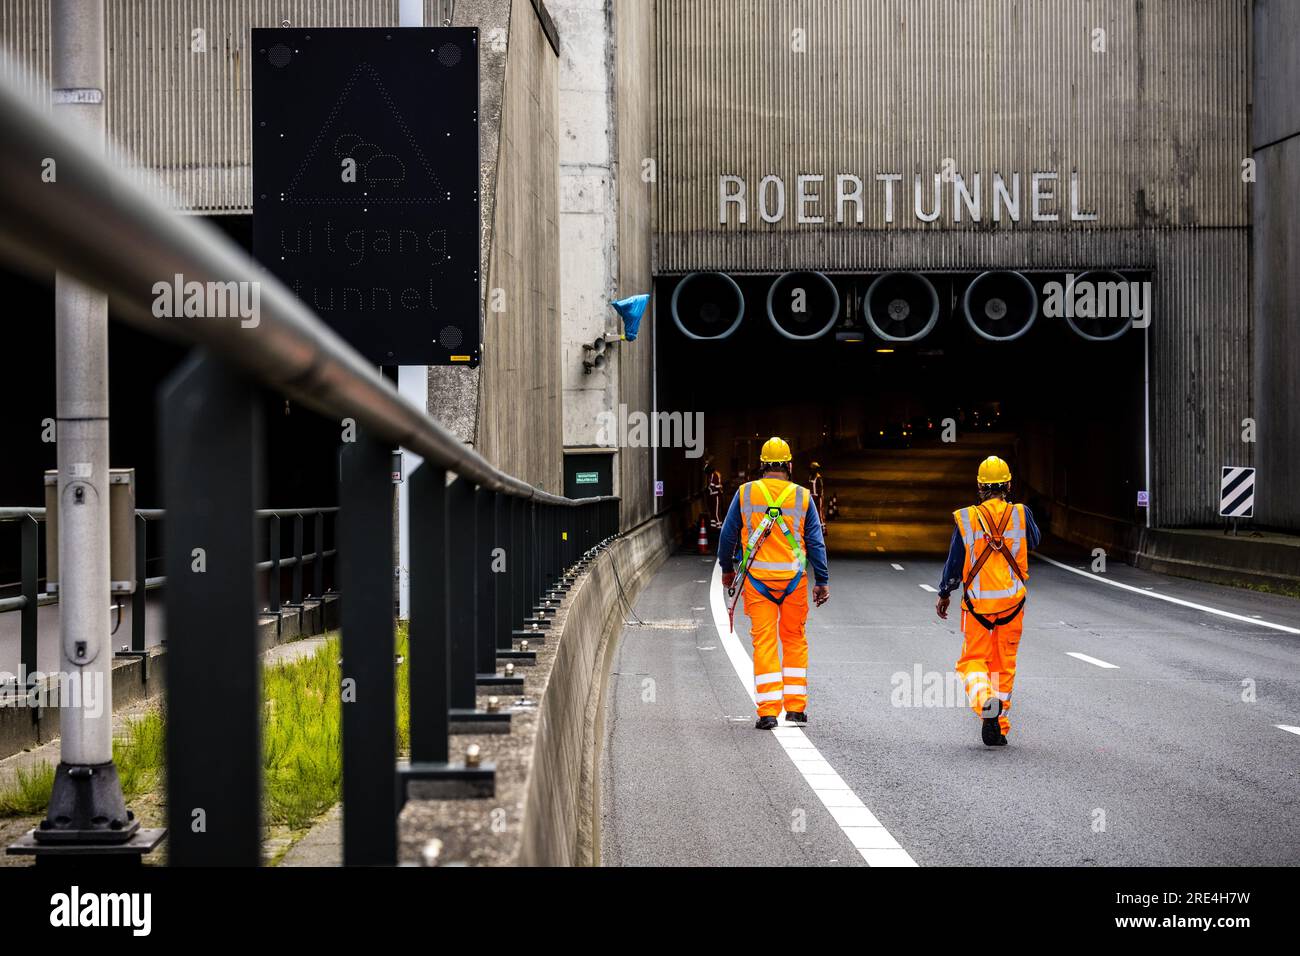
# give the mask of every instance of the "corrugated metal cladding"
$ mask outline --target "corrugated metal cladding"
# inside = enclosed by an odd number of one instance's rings
[[[1241,442],[1241,420],[1251,415],[1248,239],[1250,190],[1240,173],[1249,154],[1250,4],[1247,0],[769,0],[657,0],[659,172],[655,268],[662,275],[703,269],[769,273],[801,268],[848,272],[911,269],[1142,267],[1154,269],[1156,307],[1151,334],[1153,521],[1168,525],[1217,521],[1216,482],[1219,464],[1251,464],[1251,446]],[[940,219],[926,224],[914,216],[914,176],[922,175],[924,209],[933,205],[933,178],[945,162],[966,180],[981,174],[982,222],[954,222],[954,183],[943,183]],[[1021,220],[991,223],[992,175],[1021,173]],[[835,224],[835,176],[853,174],[863,179],[864,223]],[[743,176],[749,193],[748,224],[719,225],[719,178]],[[1055,171],[1058,222],[1032,222],[1029,213],[1030,175]],[[775,225],[760,220],[755,197],[763,176],[780,176],[786,188],[786,215]],[[827,218],[821,225],[796,222],[797,176],[824,175],[810,212]],[[879,174],[896,174],[894,222],[887,225]],[[1070,222],[1070,183],[1078,172],[1080,212],[1098,214],[1095,222]]]
[[[252,27],[277,27],[286,19],[294,26],[377,26],[396,25],[397,0],[106,0],[108,55],[107,123],[109,136],[128,157],[128,165],[155,171],[171,202],[180,208],[212,213],[251,213],[251,112],[249,48]],[[27,69],[37,97],[48,103],[49,39],[48,0],[4,0],[0,5],[0,43]],[[439,0],[426,0],[426,19],[440,10]]]

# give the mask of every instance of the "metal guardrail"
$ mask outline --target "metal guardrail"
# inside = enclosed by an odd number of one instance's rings
[[[267,591],[268,612],[275,615],[279,628],[281,607],[285,604],[302,607],[305,598],[324,595],[324,564],[337,555],[336,549],[325,549],[325,516],[337,513],[337,507],[298,509],[259,509],[255,515],[268,521],[268,558],[254,565],[259,572],[269,572]],[[21,592],[17,597],[0,598],[0,614],[17,611],[23,613],[20,628],[20,666],[23,673],[30,675],[37,672],[37,614],[39,607],[58,604],[58,592],[40,592],[38,523],[45,520],[46,509],[42,507],[0,507],[0,523],[21,522]],[[165,516],[164,509],[135,509],[135,588],[131,595],[131,641],[128,650],[131,655],[146,653],[146,591],[164,587],[166,576],[146,576],[148,521],[161,521]],[[282,516],[293,520],[293,545],[291,557],[281,557],[282,540],[280,522]],[[281,601],[281,571],[284,567],[292,570],[289,601]],[[312,551],[304,552],[304,525],[307,518],[313,518]],[[313,565],[312,589],[304,595],[303,567]]]
[[[484,713],[475,706],[479,688],[521,693],[524,681],[510,672],[518,637],[542,641],[557,599],[590,554],[618,534],[618,498],[565,499],[495,469],[397,391],[278,281],[207,224],[172,213],[0,82],[0,256],[43,274],[56,267],[109,294],[116,314],[147,332],[199,346],[162,388],[159,399],[168,634],[168,765],[169,861],[177,865],[257,865],[261,856],[261,703],[254,575],[256,480],[262,449],[257,391],[267,388],[334,420],[355,420],[355,440],[341,444],[337,539],[343,663],[343,857],[346,864],[392,864],[397,859],[397,817],[410,781],[422,781],[448,796],[482,796],[494,792],[492,765],[450,760],[451,726],[508,724],[510,713]],[[397,765],[390,453],[395,445],[419,454],[425,462],[409,476],[410,566],[410,762]],[[258,323],[245,329],[237,318],[170,319],[153,315],[153,287],[178,275],[186,282],[257,282],[261,296]],[[49,157],[57,162],[57,183],[42,183],[39,175]],[[196,574],[190,560],[202,552],[205,571]],[[191,826],[196,809],[202,808],[206,827]]]

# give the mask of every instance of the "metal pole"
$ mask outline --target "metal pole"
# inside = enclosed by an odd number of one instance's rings
[[[398,450],[404,459],[403,466],[404,481],[395,488],[397,499],[397,519],[398,542],[397,546],[398,616],[405,619],[411,617],[410,570],[411,562],[409,477],[423,460],[412,452]],[[418,408],[428,412],[428,368],[424,366],[402,366],[397,369],[396,383],[399,393]],[[398,0],[398,26],[403,27],[424,27],[424,0]]]
[[[61,758],[52,792],[49,816],[36,838],[126,842],[138,824],[128,827],[124,802],[112,758],[109,530],[109,415],[106,296],[59,272],[55,280],[55,307],[60,596],[61,669],[79,684],[83,704],[93,695],[94,705],[61,707]],[[102,155],[105,141],[105,75],[104,0],[51,0],[51,75],[55,116],[88,150]],[[110,820],[121,829],[112,832]]]
[[[18,689],[25,693],[31,686],[32,676],[37,670],[39,596],[38,591],[39,561],[39,526],[35,517],[29,515],[21,521],[21,580],[24,603],[21,613],[20,630],[20,668],[23,686]]]
[[[132,596],[132,652],[142,652],[146,650],[146,610],[147,594],[146,590],[147,570],[147,519],[142,515],[135,515],[136,550],[135,590]]]
[[[451,690],[451,707],[459,709],[475,710],[476,679],[475,636],[477,612],[475,585],[478,570],[475,560],[477,551],[476,538],[475,489],[473,483],[463,478],[457,478],[447,488],[449,539],[449,554],[447,568],[447,600],[449,609]]]
[[[476,567],[475,599],[478,603],[474,634],[476,669],[478,674],[491,674],[496,672],[496,598],[492,583],[492,551],[497,545],[495,502],[496,493],[483,487],[476,490],[476,548],[470,559]]]
[[[337,533],[342,642],[343,861],[345,865],[394,865],[397,857],[397,826],[395,637],[391,582],[393,512],[390,444],[360,429],[355,442],[342,445]]]
[[[271,566],[268,587],[268,599],[271,613],[275,615],[276,621],[276,634],[280,634],[280,619],[281,603],[280,599],[281,555],[281,538],[280,519],[279,515],[272,515],[268,520],[268,530],[270,545],[270,556]]]
[[[261,499],[263,438],[260,405],[255,387],[224,364],[199,351],[166,381],[159,393],[162,488],[167,512],[164,520],[165,618],[169,633],[166,705],[169,864],[258,866],[261,858],[262,693],[257,594],[258,519],[254,516]],[[201,414],[203,429],[193,426]]]
[[[313,571],[313,594],[321,603],[322,623],[324,620],[324,604],[323,600],[324,588],[324,572],[323,568],[324,558],[324,514],[318,511],[314,517],[314,541],[315,557]]]
[[[411,576],[416,586],[411,591],[409,643],[410,663],[410,701],[409,706],[410,754],[412,763],[446,763],[449,758],[450,658],[446,574],[448,555],[447,489],[444,469],[427,462],[415,470],[407,481],[410,496]]]
[[[292,582],[291,599],[293,604],[301,609],[303,602],[303,573],[304,551],[304,514],[299,513],[293,516],[293,542],[295,563],[292,570]]]
[[[514,626],[511,613],[510,570],[512,535],[512,520],[511,499],[500,493],[494,493],[496,539],[494,548],[502,548],[505,560],[503,570],[495,561],[489,578],[496,606],[494,616],[496,627],[495,643],[498,649],[509,650],[512,646],[512,630]]]

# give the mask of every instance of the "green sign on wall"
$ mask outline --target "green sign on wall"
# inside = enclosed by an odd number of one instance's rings
[[[599,481],[599,474],[596,472],[577,472],[575,475],[575,483],[580,485],[589,484],[597,484]]]

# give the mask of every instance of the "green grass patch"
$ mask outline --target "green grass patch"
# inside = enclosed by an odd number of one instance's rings
[[[314,655],[264,668],[263,685],[265,704],[263,724],[265,822],[300,830],[341,799],[341,702],[340,639],[334,634]],[[161,711],[154,710],[128,721],[124,737],[114,741],[114,758],[127,799],[160,788],[165,770],[165,726]],[[54,773],[54,766],[47,762],[17,772],[13,781],[0,789],[0,816],[29,816],[43,814],[48,804]],[[399,751],[409,750],[409,701],[408,632],[405,622],[397,627],[397,715]]]

